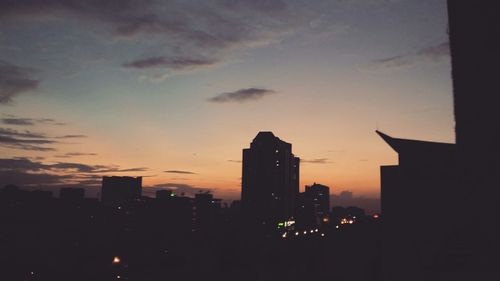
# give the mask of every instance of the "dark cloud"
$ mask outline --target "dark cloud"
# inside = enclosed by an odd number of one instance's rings
[[[155,194],[157,190],[172,190],[179,194],[183,193],[187,196],[193,196],[198,193],[203,192],[212,192],[216,189],[202,187],[198,187],[187,184],[181,183],[165,183],[163,184],[159,184],[152,186],[143,188],[143,193],[151,195]]]
[[[61,125],[66,125],[66,123],[58,122],[56,120],[49,118],[21,118],[10,116],[8,117],[0,119],[2,123],[9,125],[30,126],[32,126],[36,124],[42,124]]]
[[[65,162],[58,162],[54,164],[45,164],[40,162],[34,161],[28,158],[20,158],[0,159],[0,170],[32,171],[34,172],[41,171],[73,171],[81,173],[85,173],[89,174],[96,173],[123,172],[138,172],[147,171],[148,169],[144,167],[132,168],[123,169],[118,166],[100,165],[90,165],[81,163]]]
[[[0,146],[10,148],[26,150],[45,151],[53,151],[56,149],[49,147],[44,147],[43,145],[53,144],[57,142],[45,139],[22,139],[6,135],[0,135]]]
[[[68,175],[62,175],[43,173],[27,173],[18,171],[14,171],[10,170],[6,171],[0,170],[0,184],[12,184],[20,186],[35,186],[56,185],[64,183],[67,180],[72,177]]]
[[[0,104],[7,104],[11,102],[14,97],[20,94],[34,90],[38,88],[40,81],[32,78],[32,76],[36,69],[13,65],[5,61],[0,61]]]
[[[419,50],[415,53],[406,55],[400,55],[387,58],[379,59],[372,62],[369,66],[369,68],[396,68],[408,66],[413,65],[420,62],[432,62],[434,63],[439,62],[450,57],[450,51],[449,42],[444,42],[437,45],[429,46]]]
[[[230,92],[222,93],[214,97],[208,99],[208,101],[217,103],[238,102],[240,103],[250,101],[254,101],[262,98],[269,95],[276,93],[275,91],[267,89],[259,88],[247,88],[245,89],[241,89],[234,92]]]
[[[20,131],[12,129],[6,128],[0,128],[0,135],[15,137],[30,138],[46,138],[46,136],[45,135],[41,133],[37,133],[26,130],[24,131]]]
[[[330,159],[326,158],[319,158],[317,159],[301,159],[300,162],[303,163],[320,164],[325,164],[334,163],[328,160]]]
[[[144,69],[149,68],[163,68],[181,70],[186,69],[190,69],[203,66],[207,66],[215,64],[217,61],[213,59],[197,58],[181,57],[169,58],[162,56],[158,57],[152,57],[144,59],[136,60],[122,65],[123,67],[130,68]]]
[[[58,163],[47,166],[51,170],[73,170],[77,172],[84,173],[108,173],[115,172],[113,173],[132,172],[139,172],[148,171],[149,168],[141,167],[122,169],[117,166],[97,165],[90,165],[79,163],[60,162]]]
[[[2,122],[5,124],[12,125],[31,126],[34,125],[34,120],[29,118],[2,118]]]
[[[102,173],[107,173],[111,172],[115,173],[133,171],[146,171],[146,168],[138,168],[122,169],[117,166],[95,165],[89,165],[81,163],[77,163],[59,162],[54,164],[44,163],[29,158],[21,157],[16,158],[8,158],[0,159],[0,185],[13,184],[24,186],[32,186],[54,188],[63,186],[88,187],[94,188],[96,185],[100,185],[101,181]]]
[[[182,174],[197,174],[195,173],[190,171],[176,170],[168,170],[163,172],[167,173]]]
[[[96,0],[25,0],[21,1],[0,1],[0,20],[16,21],[20,19],[27,20],[62,20],[69,18],[106,25],[118,37],[136,38],[140,36],[139,40],[150,38],[163,38],[161,49],[162,53],[153,58],[139,59],[123,65],[140,69],[157,67],[179,70],[207,66],[223,59],[236,50],[254,47],[279,41],[311,20],[302,16],[298,16],[291,11],[289,4],[284,1],[245,0],[235,1],[224,0],[200,1],[116,0],[100,1]]]
[[[68,158],[80,156],[94,156],[98,154],[94,153],[86,153],[75,152],[71,153],[67,153],[60,155],[56,155],[53,157],[62,158]]]
[[[68,135],[58,136],[54,138],[62,139],[77,138],[85,138],[88,136],[80,134],[78,135]]]

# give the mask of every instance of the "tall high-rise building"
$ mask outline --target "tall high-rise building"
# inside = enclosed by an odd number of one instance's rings
[[[290,219],[294,216],[295,200],[299,192],[299,170],[300,158],[296,157],[292,153],[292,145],[279,139],[271,132],[259,132],[252,142],[249,148],[243,150],[242,185],[242,209],[247,218],[252,222],[270,226],[274,226],[276,222]]]
[[[142,177],[134,177],[104,176],[102,180],[102,193],[101,202],[108,204],[116,204],[139,198],[141,197],[142,193]]]

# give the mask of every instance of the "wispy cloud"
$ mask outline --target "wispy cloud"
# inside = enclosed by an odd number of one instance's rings
[[[28,126],[33,126],[36,124],[42,124],[61,125],[66,125],[66,123],[56,121],[56,120],[49,118],[22,118],[10,116],[5,118],[0,119],[2,123],[7,125]]]
[[[118,166],[110,165],[91,165],[82,163],[68,162],[46,163],[33,159],[22,157],[16,158],[6,158],[0,159],[0,183],[7,183],[22,185],[43,186],[74,185],[88,185],[91,183],[95,184],[99,181],[103,174],[111,173],[132,172],[143,172],[149,170],[143,167],[133,168],[122,168]]]
[[[208,101],[216,103],[221,103],[236,102],[240,103],[262,99],[264,97],[276,93],[274,90],[272,90],[261,88],[246,88],[231,92],[222,93],[214,97],[208,99]]]
[[[82,156],[94,156],[98,154],[94,153],[88,153],[72,152],[73,153],[68,153],[57,155],[53,156],[55,157],[60,158],[68,158]]]
[[[153,186],[143,188],[143,193],[147,194],[152,195],[158,190],[172,190],[176,192],[178,194],[183,194],[187,196],[193,196],[198,193],[205,192],[213,192],[216,190],[212,188],[200,187],[199,187],[183,183],[166,183],[162,184],[158,184]]]
[[[16,137],[29,138],[46,138],[45,134],[41,133],[32,132],[28,130],[22,131],[6,128],[0,128],[0,135]]]
[[[416,52],[411,54],[401,55],[385,58],[375,60],[367,67],[371,69],[376,68],[397,68],[410,66],[418,63],[427,62],[435,63],[440,62],[446,59],[449,59],[450,55],[449,42],[442,42],[441,44],[426,47],[421,49]]]
[[[319,164],[327,164],[334,163],[328,160],[330,159],[326,158],[319,158],[317,159],[301,159],[300,162],[302,163]]]
[[[44,139],[23,139],[4,135],[0,135],[0,146],[9,148],[25,150],[44,151],[54,151],[55,149],[51,147],[46,147],[42,145],[47,145],[56,143],[55,141]]]
[[[60,139],[65,139],[80,138],[85,138],[88,136],[80,134],[75,134],[77,135],[66,135],[54,137]]]
[[[240,160],[227,160],[228,162],[237,163],[242,163],[242,161]]]
[[[282,0],[264,1],[249,0],[231,1],[191,1],[115,0],[101,1],[49,0],[40,2],[39,0],[25,0],[21,1],[0,1],[0,20],[14,21],[19,20],[28,21],[55,20],[53,15],[57,15],[57,20],[63,21],[68,18],[103,25],[117,38],[125,38],[129,40],[146,40],[158,43],[157,51],[149,57],[140,57],[124,63],[123,66],[147,71],[148,77],[152,68],[157,68],[156,71],[192,69],[213,65],[230,57],[234,53],[238,51],[279,42],[299,30],[304,26],[308,26],[309,21],[317,17],[301,4]],[[158,72],[152,77],[158,77]]]
[[[144,69],[151,68],[162,68],[179,70],[192,69],[198,67],[205,66],[214,65],[217,61],[213,59],[197,58],[183,57],[178,57],[170,58],[163,56],[158,57],[153,57],[142,59],[137,60],[123,64],[123,67],[128,68]]]
[[[23,67],[14,65],[8,62],[0,60],[0,105],[5,104],[9,104],[12,100],[16,96],[29,91],[36,90],[39,86],[40,81],[32,77],[36,70],[32,68]]]
[[[163,172],[167,173],[180,174],[196,174],[195,172],[180,170],[168,170]]]

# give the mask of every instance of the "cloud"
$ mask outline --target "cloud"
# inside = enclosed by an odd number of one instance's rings
[[[331,194],[330,197],[331,206],[333,207],[337,206],[348,207],[353,206],[363,208],[367,213],[371,213],[380,212],[380,198],[375,198],[360,196],[354,196],[352,192],[348,191],[342,191],[339,195],[335,194]]]
[[[9,104],[13,98],[23,93],[35,90],[38,88],[40,81],[32,78],[33,73],[37,71],[32,68],[23,67],[14,65],[8,62],[0,60],[0,104]]]
[[[197,174],[195,173],[190,171],[174,170],[168,170],[163,172],[167,173],[182,174]]]
[[[98,154],[94,153],[86,153],[75,152],[71,153],[67,153],[60,155],[56,155],[53,157],[62,158],[68,158],[80,156],[94,156]]]
[[[424,62],[437,63],[450,58],[450,49],[449,42],[443,42],[437,45],[429,46],[419,50],[413,54],[401,55],[380,59],[375,60],[367,67],[372,68],[397,68],[410,66],[419,63]]]
[[[142,167],[138,168],[133,168],[123,169],[118,166],[100,165],[91,165],[80,163],[63,162],[51,163],[45,163],[24,157],[6,158],[0,159],[0,184],[14,184],[24,186],[44,186],[48,188],[52,188],[64,186],[75,186],[86,187],[99,185],[102,175],[111,172],[115,173],[132,171],[139,172],[148,170]]]
[[[44,151],[53,151],[56,149],[49,147],[44,147],[43,145],[53,144],[57,142],[45,139],[22,139],[6,135],[0,135],[0,146],[9,148],[25,150]]]
[[[319,164],[325,164],[334,163],[328,160],[330,159],[326,158],[319,158],[317,159],[308,159],[310,160],[302,159],[299,161],[302,163]]]
[[[247,88],[245,89],[241,89],[234,92],[230,92],[222,93],[214,97],[208,99],[208,101],[218,103],[237,102],[241,103],[249,101],[253,101],[261,99],[266,96],[276,93],[275,91],[267,89],[259,88]]]
[[[48,165],[48,169],[53,170],[70,170],[83,173],[108,173],[115,172],[113,173],[132,172],[139,172],[148,171],[148,168],[144,167],[140,167],[132,168],[122,169],[117,166],[97,165],[89,165],[80,163],[60,162],[59,163]]]
[[[183,193],[187,196],[193,196],[198,193],[205,192],[212,192],[216,189],[202,187],[198,187],[187,184],[181,183],[165,183],[163,184],[158,184],[148,187],[143,188],[143,193],[151,195],[155,194],[157,190],[172,190],[176,192],[177,194],[181,194]]]
[[[3,118],[2,117],[1,122],[8,125],[29,126],[33,126],[38,123],[39,124],[63,125],[67,124],[62,122],[57,122],[56,120],[49,118],[22,118],[10,116],[9,117]]]
[[[2,122],[5,124],[12,125],[31,126],[34,125],[33,119],[27,118],[2,118]]]
[[[139,58],[123,64],[123,66],[143,70],[152,68],[172,70],[194,69],[214,64],[229,57],[233,53],[238,51],[279,42],[308,25],[309,21],[317,16],[310,13],[302,3],[287,2],[279,0],[269,1],[253,0],[171,1],[149,0],[113,0],[103,1],[91,0],[87,1],[73,0],[25,0],[21,1],[0,1],[0,21],[63,21],[68,19],[94,23],[102,25],[104,30],[110,30],[117,40],[125,39],[129,42],[136,40],[155,46],[157,51],[149,58]]]
[[[24,131],[18,131],[13,129],[5,128],[0,128],[0,135],[16,137],[31,138],[46,138],[46,136],[45,135],[41,133],[37,133],[26,130]]]
[[[41,151],[54,151],[55,149],[51,147],[47,147],[47,145],[53,145],[59,142],[53,139],[77,138],[86,137],[83,135],[66,135],[58,137],[50,137],[43,133],[35,132],[27,130],[23,131],[9,128],[0,128],[0,146],[15,149]],[[37,124],[63,124],[52,119],[46,118],[32,119],[34,118],[19,118],[10,116],[10,117],[1,119],[1,122],[5,124],[19,126],[33,126]]]
[[[84,138],[88,137],[85,135],[80,134],[76,135],[68,135],[58,136],[54,138],[63,139],[78,138]]]
[[[158,57],[152,57],[144,59],[141,59],[126,63],[121,66],[128,68],[144,69],[151,68],[163,68],[180,70],[191,69],[198,67],[205,66],[209,66],[215,64],[217,61],[213,59],[198,58],[180,57],[168,58],[164,56]]]

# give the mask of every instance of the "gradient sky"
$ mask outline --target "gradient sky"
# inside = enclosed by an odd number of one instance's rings
[[[0,165],[0,184],[14,183],[25,186],[57,187],[70,185],[91,187],[98,186],[102,175],[145,176],[143,185],[158,188],[175,188],[188,193],[207,187],[223,198],[239,198],[242,149],[248,146],[259,130],[272,131],[283,140],[292,143],[294,153],[301,158],[301,188],[314,182],[330,185],[332,194],[348,189],[358,196],[379,197],[379,165],[397,164],[397,155],[373,132],[377,128],[393,136],[454,143],[454,128],[447,29],[446,4],[444,0],[360,0],[314,1],[309,0],[271,1],[258,0],[170,1],[25,0],[0,2]]]

